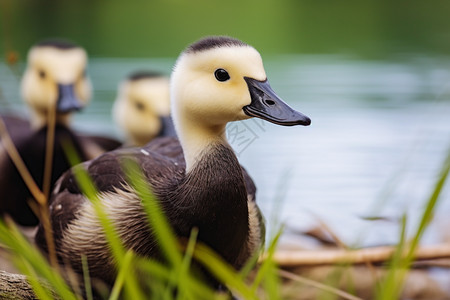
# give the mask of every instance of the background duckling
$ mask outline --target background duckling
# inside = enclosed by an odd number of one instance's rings
[[[175,130],[170,115],[169,78],[161,73],[146,71],[134,72],[129,76],[120,84],[118,94],[113,109],[113,115],[116,122],[124,133],[126,141],[124,145],[131,146],[142,146],[146,144],[154,138],[160,136],[175,136]]]
[[[28,119],[21,116],[1,114],[2,119],[6,126],[13,141],[23,136],[27,136],[31,133],[35,132],[47,125],[48,115],[49,110],[56,110],[56,123],[68,127],[70,122],[70,115],[72,111],[80,109],[87,104],[91,96],[91,84],[85,73],[87,62],[87,55],[84,49],[70,42],[59,40],[45,40],[34,45],[28,53],[27,66],[21,81],[21,91],[22,97],[27,105],[30,115]]]
[[[87,104],[91,96],[91,84],[86,74],[87,60],[87,55],[84,49],[70,42],[57,40],[41,42],[33,46],[29,52],[26,69],[21,82],[21,93],[30,111],[30,121],[13,116],[4,116],[5,125],[21,157],[39,188],[43,188],[47,134],[50,113],[53,109],[55,120],[54,143],[50,187],[62,173],[70,167],[62,143],[70,142],[80,159],[85,160],[93,158],[108,150],[118,147],[120,143],[108,138],[88,136],[74,133],[70,128],[71,112],[80,110]],[[0,215],[8,214],[17,222],[22,225],[36,225],[38,221],[27,202],[33,198],[17,170],[4,149],[4,144],[0,142]]]
[[[188,238],[193,228],[198,228],[198,241],[204,243],[213,249],[235,268],[239,269],[251,255],[261,247],[263,233],[260,214],[254,198],[250,197],[240,165],[234,152],[226,140],[225,127],[228,122],[256,117],[281,125],[310,125],[309,118],[291,108],[280,99],[269,86],[259,53],[252,47],[238,40],[227,37],[209,37],[201,40],[188,47],[179,57],[171,78],[171,97],[175,127],[179,138],[159,138],[140,148],[128,148],[112,151],[83,164],[98,189],[99,196],[125,245],[142,256],[159,257],[157,243],[149,228],[140,198],[127,182],[121,164],[124,159],[135,159],[141,167],[143,172],[175,232],[181,238]],[[102,279],[111,284],[115,277],[115,269],[108,245],[91,203],[81,192],[71,169],[60,178],[52,195],[50,212],[57,254],[61,262],[68,262],[75,271],[82,274],[80,254],[87,258],[91,276]],[[41,225],[35,237],[39,248],[46,249],[44,231]]]

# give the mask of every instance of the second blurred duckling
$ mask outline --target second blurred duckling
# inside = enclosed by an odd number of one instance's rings
[[[120,84],[117,98],[113,108],[113,115],[116,122],[125,135],[125,146],[143,146],[156,137],[161,136],[176,136],[170,113],[169,78],[161,73],[149,71],[140,71],[131,74]]]
[[[104,152],[119,147],[120,143],[108,138],[83,135],[73,132],[70,128],[70,119],[73,112],[79,110],[86,105],[91,95],[91,83],[86,75],[87,55],[84,49],[70,42],[57,40],[39,42],[30,49],[28,56],[27,67],[22,79],[22,96],[30,110],[30,120],[12,116],[1,116],[4,122],[13,142],[32,177],[40,189],[43,189],[47,142],[47,130],[49,122],[50,111],[55,109],[55,126],[51,175],[49,189],[60,175],[71,166],[67,159],[63,144],[69,142],[81,160],[86,160],[94,158]],[[33,203],[33,197],[17,169],[7,154],[4,143],[0,139],[0,215],[10,215],[19,225],[32,226],[38,224],[38,219],[28,203]]]

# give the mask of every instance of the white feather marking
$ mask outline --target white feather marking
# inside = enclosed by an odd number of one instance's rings
[[[248,244],[248,248],[250,253],[253,253],[258,250],[261,245],[261,236],[260,223],[258,215],[258,209],[256,204],[255,201],[251,201],[249,198],[248,203],[248,208],[249,230],[249,235],[247,243]]]

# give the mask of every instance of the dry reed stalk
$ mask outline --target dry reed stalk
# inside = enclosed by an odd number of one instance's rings
[[[41,218],[40,220],[43,226],[45,236],[47,243],[48,250],[50,262],[52,266],[57,268],[58,264],[56,256],[56,252],[51,226],[48,203],[51,185],[53,155],[56,119],[56,106],[50,103],[48,109],[47,131],[46,140],[45,165],[44,170],[43,184],[44,202],[40,203],[40,214]]]
[[[392,256],[396,248],[392,246],[385,246],[381,247],[366,248],[355,250],[343,250],[339,249],[333,250],[306,251],[280,250],[274,253],[273,260],[280,266],[286,267],[297,266],[310,266],[319,265],[342,264],[350,264],[377,263],[388,261]],[[446,243],[442,244],[429,246],[421,246],[416,249],[414,256],[414,260],[422,260],[442,258],[450,258],[450,243]],[[405,253],[410,249],[406,246]]]
[[[18,170],[20,174],[31,193],[38,203],[45,201],[45,196],[38,187],[28,170],[26,166],[16,148],[7,130],[2,118],[0,116],[0,133],[1,141],[3,145],[9,156]]]
[[[57,268],[58,266],[56,257],[56,253],[54,245],[49,216],[49,212],[47,204],[47,199],[43,192],[39,188],[34,180],[16,148],[1,117],[0,118],[0,132],[1,142],[6,151],[19,172],[29,190],[39,206],[39,216],[46,234],[47,246],[49,250],[49,258],[51,265]]]
[[[56,110],[55,106],[50,104],[48,111],[48,120],[47,127],[46,144],[45,163],[43,181],[43,192],[45,196],[45,199],[49,199],[50,190],[51,186],[51,177],[53,160],[54,144],[55,136],[56,114]]]

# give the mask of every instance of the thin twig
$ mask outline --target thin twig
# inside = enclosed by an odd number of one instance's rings
[[[39,188],[29,172],[26,166],[16,148],[7,130],[2,118],[0,116],[0,131],[1,141],[3,145],[9,156],[18,170],[26,185],[35,199],[38,203],[45,202],[45,197]]]
[[[279,250],[274,254],[273,259],[279,266],[309,266],[318,265],[341,264],[360,264],[369,262],[374,263],[384,262],[389,260],[395,251],[395,247],[389,246],[385,246],[381,247],[374,247],[355,250],[333,250],[305,251]],[[441,258],[450,258],[450,243],[446,243],[442,244],[429,246],[421,246],[416,249],[414,256],[414,260],[421,260]],[[406,247],[405,251],[409,251],[409,247]]]
[[[40,220],[43,227],[47,244],[49,256],[50,263],[54,268],[58,268],[58,264],[56,256],[56,251],[54,243],[53,234],[50,220],[49,211],[48,207],[41,207],[41,218]]]
[[[346,292],[330,286],[321,283],[292,273],[284,270],[279,270],[279,275],[282,277],[301,283],[320,289],[334,294],[339,296],[345,299],[354,300],[362,300],[361,298],[357,297]]]
[[[447,259],[441,259],[437,258],[439,259],[434,259],[419,261],[414,262],[412,266],[414,267],[412,268],[450,268],[450,261]]]
[[[43,192],[45,196],[45,199],[49,199],[50,190],[51,186],[51,182],[53,159],[55,133],[56,113],[54,105],[50,104],[49,106],[48,113],[47,130],[46,141],[45,164],[44,170],[43,185]]]
[[[57,268],[58,267],[52,233],[47,203],[47,199],[42,191],[40,190],[21,157],[10,136],[1,116],[0,117],[0,133],[1,141],[6,151],[19,172],[27,187],[38,204],[40,208],[40,220],[44,229],[49,253],[49,257],[51,265]]]
[[[53,161],[54,143],[55,137],[56,115],[56,108],[54,104],[50,103],[48,108],[47,115],[47,130],[46,141],[45,164],[44,169],[43,188],[43,192],[45,197],[45,201],[43,203],[39,203],[40,207],[41,222],[44,228],[44,232],[47,243],[48,250],[50,262],[52,266],[57,267],[58,265],[56,256],[56,252],[51,225],[49,213],[48,201],[50,192],[51,185],[52,169]]]

